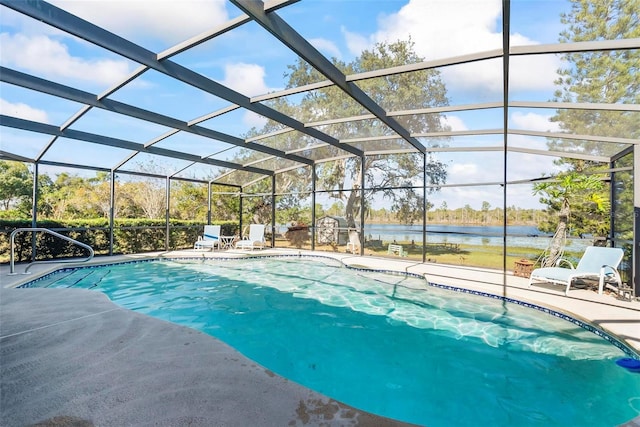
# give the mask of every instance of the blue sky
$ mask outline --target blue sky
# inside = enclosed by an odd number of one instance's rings
[[[415,44],[416,52],[427,61],[501,48],[501,0],[344,0],[303,0],[277,12],[326,56],[349,61],[377,42],[405,39],[410,35]],[[99,95],[139,66],[134,63],[2,7],[0,35],[2,65]],[[56,1],[52,3],[157,53],[238,16],[242,13],[230,3],[222,1],[178,1],[160,0],[82,1]],[[286,65],[294,63],[296,57],[256,24],[249,23],[172,59],[249,97],[284,88]],[[188,121],[229,105],[226,101],[176,82],[154,71],[150,71],[115,94],[114,99]],[[518,45],[556,43],[561,28],[559,14],[569,10],[569,3],[563,0],[512,0],[511,44]],[[442,68],[442,76],[452,105],[501,100],[501,60]],[[0,88],[0,109],[5,114],[60,126],[79,110],[80,105],[3,84]],[[556,55],[539,55],[533,58],[511,58],[511,100],[546,101],[552,99],[557,68],[562,64]],[[145,143],[164,133],[168,129],[153,124],[136,122],[113,113],[94,109],[75,124],[73,128]],[[502,152],[449,155],[451,183],[492,182],[501,179]],[[44,157],[49,160],[79,162],[109,168],[126,158],[129,152],[65,140]],[[29,157],[36,156],[50,138],[2,128],[2,149]],[[474,113],[451,113],[446,122],[455,130],[498,128],[502,126],[502,110]],[[252,126],[261,124],[263,120],[252,113],[239,110],[201,124],[239,137]],[[553,169],[551,157],[530,158],[510,154],[510,179],[533,178]],[[558,129],[548,119],[555,111],[514,109],[510,117],[510,127],[542,131]],[[479,207],[483,199],[495,206],[502,206],[501,191],[465,187],[454,190],[461,203]],[[157,145],[174,149],[187,145],[200,155],[210,154],[229,147],[181,134]],[[528,188],[510,195],[509,205],[537,206]],[[544,139],[513,137],[518,146],[544,147]],[[474,145],[461,138],[451,143]],[[181,168],[183,163],[177,162],[169,168]],[[494,144],[501,144],[501,137],[496,135]]]

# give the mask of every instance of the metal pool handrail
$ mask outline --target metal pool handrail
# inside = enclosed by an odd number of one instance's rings
[[[90,260],[94,257],[94,251],[92,247],[84,243],[78,241],[46,228],[35,227],[33,228],[20,228],[16,229],[10,234],[10,275],[15,275],[14,255],[15,245],[15,236],[18,232],[29,231],[41,231],[70,242],[89,250],[89,257],[79,260],[58,260],[38,261],[34,261],[28,264],[23,274],[28,274],[28,271],[33,264],[38,263],[71,263],[86,262]]]

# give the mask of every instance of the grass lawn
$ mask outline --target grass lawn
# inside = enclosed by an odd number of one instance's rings
[[[457,248],[449,247],[441,247],[434,245],[428,247],[426,256],[427,262],[495,269],[502,270],[503,266],[503,247],[484,245],[472,245],[460,244]],[[525,259],[535,262],[541,253],[541,249],[530,247],[518,247],[516,248],[507,248],[506,266],[508,270],[513,270],[515,261]],[[401,258],[422,262],[422,247],[417,245],[412,246],[410,242],[400,242],[408,256]],[[365,255],[379,256],[393,258],[400,258],[396,255],[388,255],[387,250],[387,244],[383,244],[380,248],[365,247]],[[330,245],[323,246],[316,245],[315,249],[319,251],[334,252],[346,252],[345,246],[338,246],[335,251]],[[566,251],[565,258],[578,260],[582,253],[574,253]],[[276,241],[276,246],[283,247],[291,247],[286,240]],[[310,242],[306,242],[303,249],[311,249]]]

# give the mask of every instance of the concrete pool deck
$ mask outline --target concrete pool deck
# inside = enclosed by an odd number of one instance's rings
[[[407,424],[383,418],[355,409],[298,385],[267,370],[216,339],[194,330],[123,309],[110,302],[106,296],[91,291],[67,289],[8,289],[60,267],[52,264],[37,264],[32,268],[33,274],[8,276],[8,266],[0,266],[0,425],[15,426],[152,426],[297,426],[307,425],[348,426],[401,426]],[[405,259],[358,257],[348,254],[314,253],[339,258],[346,264],[424,274],[432,282],[502,295],[505,288],[509,297],[537,303],[586,319],[614,334],[640,351],[640,302],[621,301],[611,295],[601,295],[586,289],[572,290],[566,298],[560,287],[536,285],[530,290],[526,289],[529,280],[488,270],[411,262]],[[271,249],[252,253],[236,251],[218,252],[182,251],[126,256],[97,258],[94,263],[115,262],[152,257],[209,257],[269,254],[314,254],[309,251]],[[640,416],[623,425],[640,427]],[[17,272],[23,271],[25,266],[17,266]]]

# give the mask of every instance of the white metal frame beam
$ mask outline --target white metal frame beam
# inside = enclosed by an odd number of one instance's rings
[[[157,124],[207,138],[251,149],[306,164],[312,164],[310,160],[297,156],[289,155],[282,151],[273,149],[262,145],[248,142],[242,139],[213,130],[181,121],[174,118],[156,113],[110,99],[99,99],[96,95],[36,77],[0,66],[0,81],[80,103],[93,107],[121,114],[133,118]],[[163,135],[163,139],[171,135]],[[63,130],[69,126],[62,126]]]
[[[158,60],[158,55],[104,29],[43,1],[38,2],[17,0],[0,0],[0,4],[32,18],[87,41],[168,76],[237,105],[255,113],[285,125],[313,137],[360,156],[362,152],[352,147],[341,147],[336,139],[324,133],[312,128],[307,128],[300,122],[263,104],[258,103],[252,104],[249,98],[231,89],[192,70],[167,59]]]
[[[65,138],[77,140],[134,151],[148,153],[178,159],[207,164],[237,170],[244,170],[269,176],[273,174],[271,170],[249,167],[230,162],[202,157],[195,155],[157,147],[154,146],[146,147],[142,144],[124,140],[72,129],[61,129],[56,126],[47,124],[4,115],[0,115],[0,126],[23,130]]]

